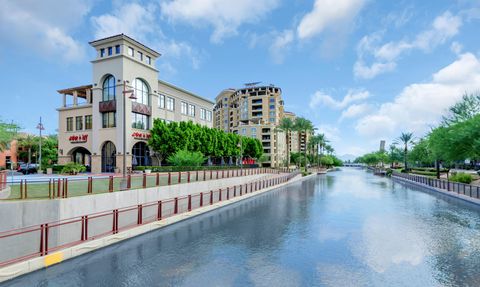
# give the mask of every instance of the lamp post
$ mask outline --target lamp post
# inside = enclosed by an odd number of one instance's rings
[[[121,184],[121,189],[126,189],[127,184],[126,183],[126,113],[127,115],[126,106],[126,95],[129,94],[131,95],[128,98],[132,100],[136,99],[134,92],[134,90],[127,90],[127,85],[128,81],[124,80],[123,83],[123,92],[122,90],[123,98],[123,150],[123,165],[122,170],[123,178]]]
[[[243,171],[243,146],[242,137],[244,136],[240,135],[240,141],[238,145],[239,148],[240,146],[240,159],[241,175]]]
[[[42,123],[42,119],[40,116],[40,120],[36,128],[39,130],[39,149],[38,166],[38,170],[41,170],[42,156],[42,130],[44,130],[44,127]]]

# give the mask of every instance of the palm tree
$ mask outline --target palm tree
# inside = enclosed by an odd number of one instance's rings
[[[301,117],[295,118],[294,129],[297,131],[305,134],[305,139],[307,139],[307,134],[313,131],[314,129],[313,125],[311,121]],[[305,142],[304,152],[305,166],[305,172],[307,169],[307,155],[306,157],[307,149],[307,142]]]
[[[283,131],[285,134],[286,143],[287,153],[287,169],[290,165],[290,144],[289,140],[290,138],[290,134],[294,129],[294,122],[289,118],[282,118],[279,125],[276,130],[279,131]]]
[[[37,143],[35,137],[29,134],[20,138],[19,137],[18,147],[20,147],[24,148],[28,150],[28,164],[32,163],[31,162],[31,154],[32,146],[33,148],[36,144]]]
[[[409,144],[413,144],[413,133],[409,132],[402,132],[400,136],[395,142],[395,144],[403,144],[404,146],[404,167],[407,172],[408,169],[407,162],[407,158],[408,148]]]
[[[334,151],[333,147],[330,145],[325,145],[325,152],[326,150],[327,154],[332,155]]]

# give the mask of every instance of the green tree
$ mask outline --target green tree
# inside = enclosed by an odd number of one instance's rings
[[[175,153],[176,154],[170,155],[167,159],[167,161],[175,166],[192,167],[194,167],[201,166],[205,160],[205,158],[201,152],[193,152],[184,150],[180,150]]]
[[[398,137],[395,143],[398,144],[402,144],[404,148],[403,149],[404,155],[403,153],[404,161],[404,166],[405,170],[408,170],[407,162],[408,148],[412,143],[413,145],[413,133],[409,132],[402,132],[399,138]]]
[[[314,128],[312,122],[302,117],[299,117],[295,119],[294,128],[297,132],[304,133],[307,139],[307,134],[313,132]],[[303,155],[305,163],[304,162],[305,172],[307,169],[307,154],[306,156],[308,144],[307,141],[305,144],[304,155]]]
[[[291,166],[290,165],[290,138],[291,134],[294,129],[295,128],[294,123],[290,118],[282,118],[279,125],[277,129],[284,132],[285,134],[286,145],[287,151],[287,167]]]
[[[14,138],[19,128],[19,126],[13,123],[7,123],[0,120],[0,152],[4,151],[8,147],[10,143]]]
[[[35,138],[35,136],[28,134],[26,134],[19,138],[18,143],[18,147],[20,147],[27,150],[28,151],[27,158],[27,163],[29,164],[31,163],[32,149],[37,146],[37,141]]]
[[[449,125],[461,122],[468,120],[472,118],[480,113],[480,92],[470,93],[472,94],[465,93],[461,100],[451,107],[449,109],[449,115],[443,118],[444,125]]]

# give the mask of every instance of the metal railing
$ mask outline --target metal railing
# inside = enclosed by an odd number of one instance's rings
[[[228,178],[260,174],[271,173],[277,174],[280,171],[267,168],[255,168],[253,169],[240,169],[212,170],[177,172],[157,173],[132,175],[128,174],[126,178],[116,175],[88,176],[71,177],[40,179],[22,179],[17,183],[10,184],[11,190],[9,199],[45,199],[66,198],[70,197],[120,191],[124,190],[137,189],[172,185],[177,184]],[[121,188],[123,179],[126,180],[126,189]]]
[[[52,252],[123,231],[138,226],[153,222],[162,220],[168,217],[241,196],[287,182],[300,173],[295,172],[285,175],[277,174],[267,178],[225,188],[192,194],[185,196],[156,201],[82,216],[3,232],[0,233],[0,267],[37,257],[46,255]]]
[[[480,199],[480,187],[478,186],[456,182],[448,181],[448,180],[432,178],[424,176],[408,174],[403,173],[393,172],[391,177],[396,177],[400,178],[423,185],[436,188],[450,192],[454,192],[455,193],[465,195],[473,198]]]

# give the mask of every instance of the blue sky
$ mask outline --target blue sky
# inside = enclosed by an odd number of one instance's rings
[[[33,132],[39,117],[43,117],[47,131],[54,134],[58,123],[56,108],[61,104],[61,97],[55,90],[91,83],[91,61],[95,53],[87,43],[94,39],[120,33],[124,33],[150,46],[164,55],[156,63],[161,78],[212,100],[224,88],[237,88],[248,82],[260,81],[265,84],[274,84],[282,88],[287,110],[308,118],[331,140],[338,154],[359,154],[377,149],[380,138],[390,142],[402,131],[412,131],[419,137],[437,123],[448,107],[460,98],[463,92],[480,91],[480,1],[454,0],[417,1],[343,0],[290,1],[274,0],[225,0],[101,1],[67,0],[62,1],[0,0],[0,49],[1,119],[17,121],[25,130]]]

